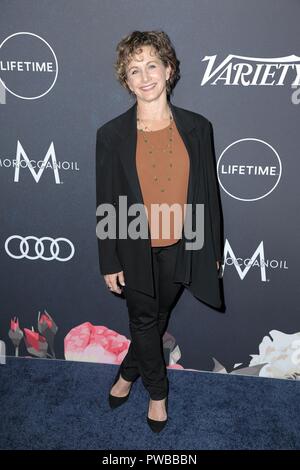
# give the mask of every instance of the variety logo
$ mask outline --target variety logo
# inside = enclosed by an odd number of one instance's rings
[[[282,164],[278,152],[268,143],[260,139],[252,138],[244,138],[234,142],[224,149],[218,160],[217,169],[219,182],[224,191],[230,196],[241,201],[256,201],[265,197],[271,194],[279,183],[282,172]]]
[[[21,169],[28,168],[36,183],[38,183],[45,169],[50,168],[53,172],[56,184],[61,184],[62,182],[60,178],[59,170],[67,171],[72,170],[79,171],[78,162],[72,162],[66,161],[58,162],[56,156],[55,149],[52,141],[43,160],[39,160],[37,161],[29,158],[26,153],[20,141],[17,141],[16,159],[11,159],[7,158],[3,159],[0,158],[0,168],[8,168],[12,167],[15,169],[14,174],[14,182],[19,182]]]
[[[15,96],[22,99],[31,100],[39,99],[51,91],[56,81],[58,74],[58,62],[54,51],[48,42],[40,36],[36,34],[28,32],[18,32],[7,37],[0,45],[0,83],[3,89]],[[5,94],[1,93],[1,102],[5,103]]]
[[[232,248],[228,240],[226,239],[224,249],[224,264],[223,271],[225,270],[225,266],[234,266],[241,280],[243,280],[251,269],[258,269],[260,273],[260,277],[262,282],[267,282],[268,280],[266,274],[266,268],[271,269],[288,269],[287,262],[286,260],[268,259],[265,258],[264,242],[262,240],[257,248],[251,256],[252,257],[245,258],[237,257]]]
[[[219,65],[215,65],[217,55],[209,56],[205,56],[201,61],[207,61],[207,66],[201,83],[201,87],[207,84],[214,85],[220,84],[225,85],[246,86],[284,86],[287,82],[291,86],[300,86],[300,57],[293,55],[276,58],[258,58],[234,55],[230,53]]]
[[[25,259],[34,260],[41,259],[45,261],[50,261],[55,260],[65,262],[70,260],[74,256],[75,250],[73,243],[66,238],[61,237],[56,239],[49,237],[44,237],[38,238],[34,236],[27,236],[25,237],[17,235],[12,235],[5,241],[5,251],[11,258],[18,259],[27,258]],[[33,240],[35,242],[30,249],[29,240]],[[48,246],[48,255],[44,255],[47,244]]]

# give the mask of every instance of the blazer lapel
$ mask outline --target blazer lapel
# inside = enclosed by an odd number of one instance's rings
[[[136,198],[137,202],[144,204],[143,198],[136,167],[136,155],[137,133],[136,119],[137,115],[137,101],[128,111],[123,114],[123,119],[119,122],[119,126],[117,131],[121,140],[119,148],[120,159],[127,177],[130,186]],[[194,183],[193,179],[195,174],[197,161],[197,141],[193,132],[192,132],[195,127],[192,117],[184,110],[176,106],[169,102],[170,107],[172,111],[173,117],[178,130],[184,142],[188,152],[190,160],[190,167],[188,188],[187,203],[193,203],[193,195]]]
[[[194,176],[196,173],[198,157],[198,149],[196,135],[193,131],[195,127],[191,114],[184,110],[175,106],[170,102],[170,107],[179,133],[186,147],[189,156],[190,162],[190,166],[188,186],[187,203],[192,205],[193,199],[195,185],[194,182]]]

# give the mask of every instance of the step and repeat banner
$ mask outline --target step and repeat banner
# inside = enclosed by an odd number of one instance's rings
[[[217,171],[221,193],[224,223],[224,260],[222,284],[226,307],[221,311],[208,307],[185,289],[174,309],[163,340],[165,358],[169,368],[214,371],[218,373],[257,375],[278,378],[298,379],[300,375],[299,246],[299,180],[300,68],[299,33],[300,2],[296,0],[237,1],[203,0],[87,0],[26,0],[1,0],[0,24],[0,109],[1,129],[0,152],[1,229],[0,237],[1,278],[0,333],[1,363],[11,356],[121,364],[131,342],[125,298],[108,291],[99,269],[96,233],[95,156],[96,131],[104,123],[127,110],[134,102],[118,83],[114,74],[115,48],[120,39],[134,30],[164,30],[170,37],[180,61],[181,78],[171,98],[174,105],[205,115],[213,124]]]

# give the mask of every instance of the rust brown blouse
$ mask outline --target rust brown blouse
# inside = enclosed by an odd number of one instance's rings
[[[150,230],[152,247],[170,245],[175,243],[180,239],[185,215],[185,208],[184,206],[187,202],[187,195],[190,164],[189,157],[187,150],[176,126],[175,121],[173,121],[173,141],[169,141],[170,135],[169,126],[160,130],[152,131],[144,131],[137,129],[136,166],[144,202],[148,212],[148,219]],[[173,211],[156,211],[159,216],[155,216],[155,212],[150,213],[153,208],[153,204],[162,204],[164,203],[168,204],[167,209],[174,203],[179,203],[178,217],[174,217]],[[163,237],[163,227],[163,221],[167,230]],[[147,144],[144,140],[144,137],[148,140]],[[168,153],[171,147],[172,153]],[[170,225],[170,232],[167,231]],[[149,150],[153,150],[150,155]]]

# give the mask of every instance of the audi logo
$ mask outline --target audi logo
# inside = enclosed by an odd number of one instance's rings
[[[50,237],[44,237],[38,238],[34,236],[30,236],[24,237],[17,235],[12,235],[6,240],[5,245],[5,250],[8,255],[13,258],[16,259],[26,258],[32,260],[41,259],[47,261],[56,260],[60,261],[65,262],[69,260],[73,257],[75,250],[73,243],[69,240],[62,237],[54,239]],[[68,257],[61,258],[59,255],[61,243],[67,244],[70,247],[71,251]],[[20,240],[19,248],[20,254],[15,254],[11,252],[9,248],[9,243],[13,240]],[[50,242],[50,252],[51,256],[44,256],[45,247],[44,244],[45,240]],[[34,246],[35,254],[33,255],[29,255],[29,240],[34,240],[35,242]]]

